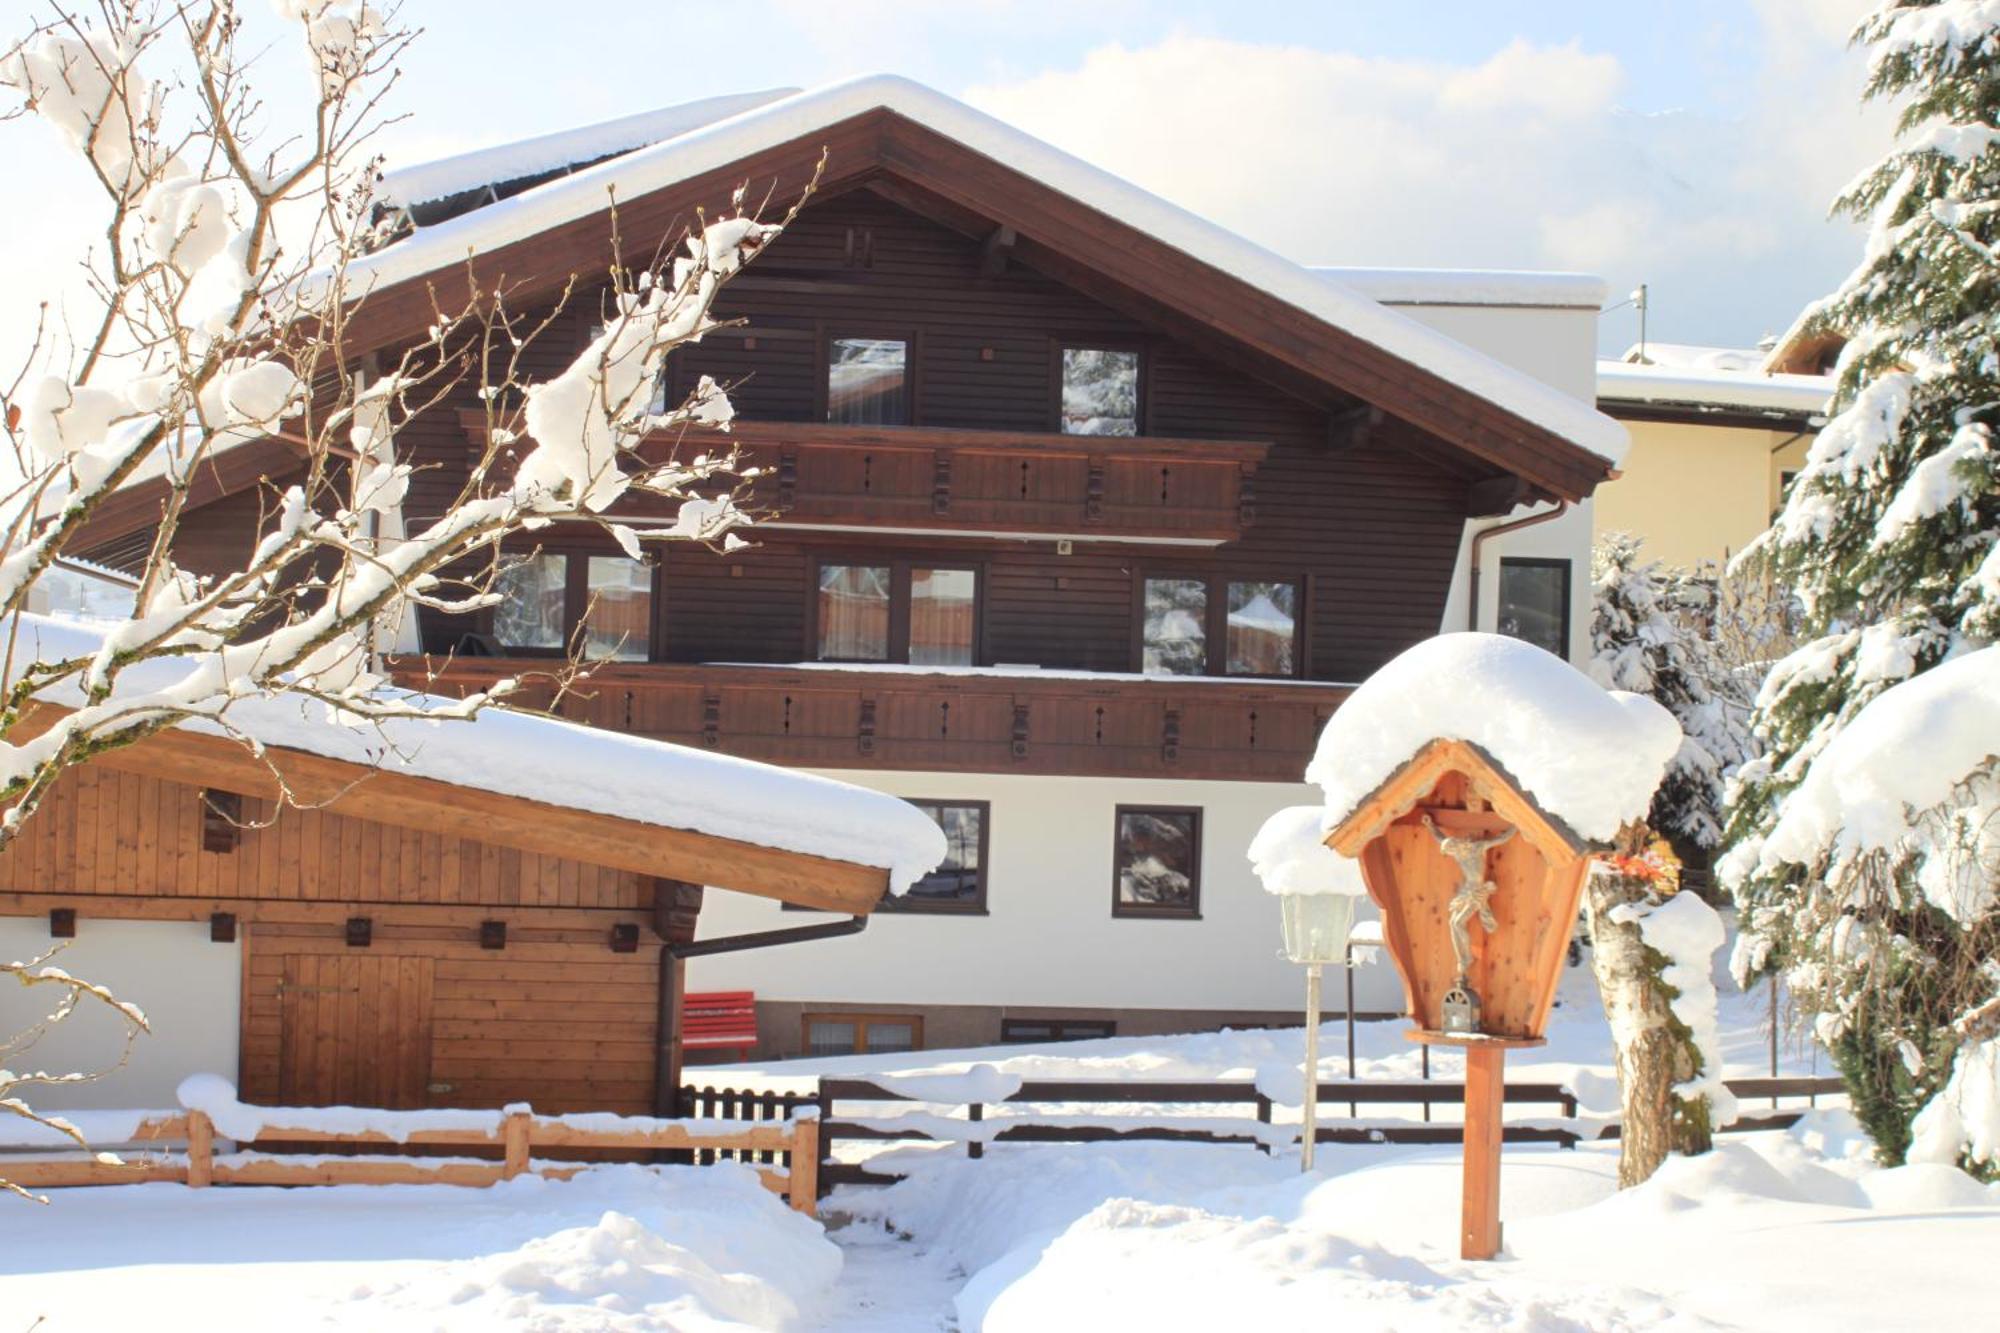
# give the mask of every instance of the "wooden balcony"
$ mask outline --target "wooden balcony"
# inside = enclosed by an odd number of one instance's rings
[[[575,721],[789,766],[1299,782],[1324,721],[1352,689],[1330,684],[993,670],[939,674],[919,668],[824,668],[811,666],[611,664],[600,668],[556,710]],[[401,684],[460,694],[512,675],[530,682],[518,704],[545,706],[550,692],[533,682],[548,660],[483,658],[455,661],[431,682],[417,663],[398,665]]]
[[[1269,452],[1269,442],[1153,437],[1086,436],[922,427],[887,427],[737,420],[729,437],[764,474],[752,488],[748,507],[771,516],[765,527],[885,528],[953,534],[1030,534],[1112,540],[1129,537],[1209,546],[1237,539],[1255,522],[1257,468]],[[485,414],[465,411],[460,423],[474,441],[485,439]],[[632,502],[634,516],[670,516],[665,508],[642,498]],[[724,438],[703,436],[678,443],[714,450]],[[663,436],[647,445],[663,453],[677,443]]]

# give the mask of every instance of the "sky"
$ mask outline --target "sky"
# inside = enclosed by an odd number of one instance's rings
[[[392,100],[403,118],[381,138],[392,167],[715,94],[894,71],[930,84],[1305,264],[1574,270],[1604,276],[1616,302],[1645,282],[1652,340],[1746,346],[1786,328],[1803,305],[1834,287],[1859,258],[1860,229],[1826,214],[1832,197],[1889,144],[1887,111],[1859,107],[1860,61],[1844,40],[1866,0],[1685,0],[1645,5],[1587,0],[1262,3],[1257,0],[769,0],[734,8],[672,0],[567,0],[565,23],[550,23],[550,0],[406,0],[403,18],[424,25]],[[74,271],[94,225],[88,181],[43,125],[0,123],[0,154],[14,196],[0,256],[0,366],[19,363],[39,299],[78,300]],[[263,0],[244,0],[248,49],[270,48],[259,76],[277,116],[302,78],[290,35]],[[1637,338],[1637,315],[1629,307],[1600,316],[1600,353],[1614,356]],[[0,33],[16,33],[45,8],[30,0],[0,0]]]

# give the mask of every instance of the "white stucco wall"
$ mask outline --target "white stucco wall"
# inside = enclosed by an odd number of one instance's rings
[[[1398,305],[1396,309],[1586,403],[1596,400],[1596,310],[1582,307],[1515,307],[1491,305]],[[1508,557],[1561,558],[1571,562],[1569,659],[1579,663],[1588,656],[1590,547],[1592,538],[1592,508],[1588,500],[1551,522],[1486,541],[1483,548],[1478,630],[1495,630],[1501,560]],[[1505,518],[1482,519],[1467,524],[1440,629],[1445,632],[1468,628],[1471,539],[1476,530],[1523,517],[1547,505],[1520,509]]]
[[[1258,886],[1244,855],[1248,842],[1265,817],[1282,806],[1318,800],[1317,788],[1279,784],[830,770],[827,775],[910,798],[990,800],[988,916],[880,914],[857,936],[689,961],[691,989],[755,989],[762,998],[880,1004],[948,1004],[1192,1009],[1297,1009],[1303,1002],[1303,970],[1281,959],[1277,902]],[[1111,915],[1113,817],[1119,803],[1202,807],[1201,920],[1116,919]],[[741,894],[711,891],[699,919],[703,938],[826,920]],[[1358,1009],[1400,1010],[1401,989],[1386,961],[1364,969],[1357,979]],[[1330,1010],[1341,1006],[1341,981],[1334,976],[1327,989]]]
[[[97,1081],[67,1086],[21,1088],[20,1095],[44,1109],[164,1109],[176,1106],[175,1089],[188,1073],[213,1072],[235,1081],[238,1069],[241,945],[210,942],[208,923],[96,920],[80,911],[77,934],[50,964],[106,988],[144,1011],[153,1031],[138,1038],[128,1064]],[[30,1051],[10,1058],[10,1066],[63,1072],[104,1069],[117,1063],[125,1025],[104,1006],[88,1001]],[[48,989],[10,985],[0,986],[0,1034],[17,1034],[46,1014],[56,994]],[[26,961],[46,952],[51,945],[46,917],[0,917],[0,956]]]

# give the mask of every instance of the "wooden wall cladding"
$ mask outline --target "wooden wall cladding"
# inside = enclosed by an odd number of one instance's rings
[[[0,892],[78,895],[146,895],[360,904],[408,904],[636,910],[651,903],[639,875],[459,838],[392,827],[312,809],[273,810],[272,802],[245,797],[240,841],[232,852],[202,850],[203,804],[198,788],[95,766],[69,770],[0,858]]]
[[[1469,484],[1487,472],[1392,421],[1358,439],[1332,429],[1332,414],[1017,262],[995,277],[982,271],[979,243],[863,190],[817,202],[725,292],[720,313],[743,321],[675,354],[674,372],[682,386],[707,373],[730,385],[744,440],[825,429],[820,392],[823,339],[843,333],[911,338],[917,429],[1045,436],[1055,428],[1057,360],[1063,342],[1143,348],[1142,428],[1156,444],[1184,446],[1195,474],[1168,478],[1167,495],[1189,503],[1162,505],[1159,467],[1152,462],[1106,461],[1100,506],[1154,532],[1229,539],[1218,547],[1148,547],[1056,558],[1052,544],[977,542],[985,573],[983,660],[1090,670],[1131,671],[1135,581],[1151,570],[1211,572],[1248,578],[1310,579],[1308,676],[1356,681],[1439,626],[1462,531]],[[670,543],[664,553],[655,656],[674,662],[793,662],[810,655],[805,632],[815,534],[753,531],[759,549],[724,558],[692,544]],[[1029,516],[1029,532],[1090,525],[1077,506],[1078,470],[1086,503],[1092,489],[1088,462],[1030,467],[1024,498],[1018,457],[954,455],[947,514],[936,513],[937,458],[914,452],[894,467],[879,458],[872,488],[890,488],[898,517],[858,516],[878,526],[1009,529]],[[464,415],[482,407],[468,392],[411,423],[398,437],[417,465],[409,502],[413,520],[438,513],[462,484],[470,445]],[[827,505],[818,522],[836,521],[833,497],[852,494],[854,459],[797,452],[792,486],[802,501]],[[579,344],[598,297],[590,293],[526,357],[534,374],[558,370]],[[1198,466],[1202,442],[1265,447],[1246,514],[1239,479]],[[864,539],[877,557],[938,555],[937,541],[887,534]],[[427,647],[446,651],[476,621],[424,614]],[[849,234],[870,232],[866,267],[850,261]],[[682,448],[714,446],[692,435]]]
[[[463,929],[387,926],[366,951],[349,950],[329,926],[256,923],[246,943],[240,1083],[244,1100],[267,1104],[485,1107],[526,1100],[542,1112],[602,1110],[649,1114],[653,1090],[658,962],[653,952],[612,955],[600,931],[543,932],[545,939],[509,943],[505,952],[484,951]]]

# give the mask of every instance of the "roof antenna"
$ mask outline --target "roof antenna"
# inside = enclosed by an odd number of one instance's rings
[[[1639,364],[1653,364],[1646,351],[1647,337],[1647,316],[1649,301],[1649,284],[1642,283],[1631,291],[1626,300],[1599,310],[1600,317],[1628,306],[1635,306],[1639,319],[1639,340],[1636,348],[1626,356],[1627,361]]]

